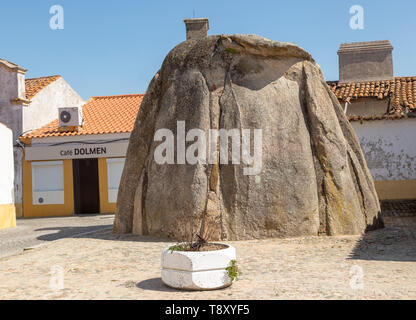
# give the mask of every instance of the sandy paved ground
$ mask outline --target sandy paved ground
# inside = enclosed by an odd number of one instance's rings
[[[160,255],[162,248],[171,243],[160,239],[145,237],[112,235],[109,230],[78,237],[58,240],[20,254],[0,259],[0,299],[341,299],[416,299],[416,227],[415,218],[388,219],[389,227],[369,233],[364,236],[316,237],[231,242],[237,249],[238,263],[243,273],[240,279],[231,287],[221,290],[205,292],[185,292],[171,289],[163,285],[160,278]],[[63,269],[64,289],[53,291],[50,285],[54,283],[51,271],[52,266]],[[359,279],[361,269],[363,272],[362,283]]]
[[[42,218],[26,219],[17,219],[17,228],[0,229],[0,258],[20,253],[26,249],[36,247],[58,239],[71,237],[75,235],[84,234],[107,229],[111,229],[114,219],[114,215],[90,214],[79,215],[67,217]]]

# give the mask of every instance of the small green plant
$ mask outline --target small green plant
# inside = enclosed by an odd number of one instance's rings
[[[237,50],[232,48],[226,48],[227,51],[233,54],[236,54],[237,52]]]
[[[190,245],[186,243],[179,243],[170,247],[169,246],[169,250],[172,252],[175,251],[184,251],[189,249],[190,247]]]
[[[238,267],[236,263],[236,260],[231,260],[230,262],[230,266],[227,267],[226,270],[228,274],[228,275],[232,282],[233,282],[236,280],[238,280],[238,278],[241,274],[241,273],[238,269]]]
[[[170,247],[169,248],[172,254],[173,251],[199,251],[201,247],[202,246],[208,242],[200,236],[198,235],[197,234],[198,239],[196,242],[192,242],[178,243],[177,244]]]

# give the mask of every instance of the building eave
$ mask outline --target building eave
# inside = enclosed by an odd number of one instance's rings
[[[27,106],[32,102],[30,99],[29,99],[16,98],[11,100],[12,104]]]
[[[27,71],[27,69],[25,69],[15,64],[3,59],[0,59],[0,67],[2,67],[9,72],[15,72],[25,74]]]

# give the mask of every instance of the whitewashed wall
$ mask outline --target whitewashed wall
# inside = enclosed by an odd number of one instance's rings
[[[4,125],[0,123],[0,151],[1,149],[0,158],[0,205],[7,204],[14,204],[14,171],[13,148],[12,139],[13,135],[12,130],[8,128]]]
[[[0,121],[13,131],[13,142],[16,146],[16,141],[22,133],[38,128],[58,118],[58,113],[57,109],[60,107],[70,107],[82,105],[85,101],[68,85],[64,79],[60,78],[50,84],[40,91],[33,99],[29,106],[23,106],[20,104],[12,104],[11,100],[18,98],[25,99],[25,76],[24,72],[18,72],[14,70],[9,70],[0,64]],[[15,146],[14,151],[14,192],[16,204],[21,204],[23,199],[22,176],[22,151],[20,147]]]
[[[58,108],[63,107],[77,107],[83,105],[84,101],[75,90],[74,91],[63,78],[59,78],[44,88],[32,98],[32,101],[29,107],[23,109],[23,132],[26,132],[30,130],[37,129],[50,122],[58,118]]]
[[[22,132],[22,115],[24,107],[20,104],[13,104],[11,101],[17,98],[25,98],[25,88],[24,83],[25,75],[22,73],[4,68],[5,67],[0,66],[0,122],[12,130],[13,136],[13,144],[16,144],[16,141]],[[22,151],[20,147],[14,147],[14,191],[15,199],[14,203],[21,204],[23,195],[22,190]]]
[[[369,168],[375,180],[416,180],[416,118],[409,119],[365,121],[361,124],[358,120],[351,123],[359,139]]]
[[[18,104],[13,104],[12,101],[17,98],[22,98],[25,94],[25,88],[21,86],[21,82],[24,81],[24,74],[13,71],[8,70],[5,68],[0,66],[0,122],[12,130],[13,134],[13,138],[14,142],[18,138],[22,131],[22,113],[23,107]]]

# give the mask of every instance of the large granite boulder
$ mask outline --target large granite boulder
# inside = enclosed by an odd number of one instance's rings
[[[332,235],[359,234],[369,229],[382,226],[379,203],[373,181],[354,131],[348,122],[338,101],[325,82],[322,72],[309,53],[291,43],[277,42],[253,35],[221,35],[183,42],[174,48],[166,57],[160,70],[151,81],[143,101],[131,136],[119,189],[114,226],[114,232],[164,236],[182,240],[189,240],[198,233],[210,240],[234,240],[273,237],[288,237],[323,234]],[[217,155],[212,162],[185,163],[176,153],[181,141],[175,141],[175,164],[159,164],[155,159],[155,150],[163,143],[154,137],[158,129],[168,129],[178,136],[182,120],[188,130],[198,127],[208,134],[209,129],[251,129],[250,141],[255,145],[253,135],[254,129],[262,129],[261,170],[250,174],[244,171],[251,164],[224,164]],[[226,151],[231,160],[233,153],[231,145]],[[195,143],[187,140],[186,147]]]

